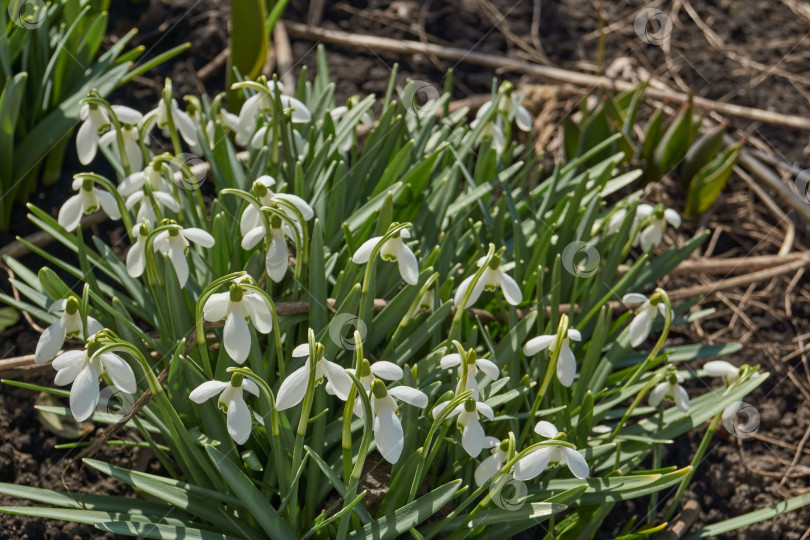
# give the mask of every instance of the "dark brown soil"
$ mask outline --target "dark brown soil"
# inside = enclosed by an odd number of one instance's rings
[[[540,38],[545,53],[553,65],[581,71],[615,73],[633,78],[641,68],[675,88],[713,99],[803,116],[810,116],[810,55],[807,48],[810,11],[793,1],[723,0],[677,3],[669,49],[644,42],[633,29],[635,15],[650,3],[639,0],[535,2],[526,0],[382,1],[325,2],[321,27],[446,44],[486,53],[537,60],[537,54],[524,51],[518,41],[531,44],[533,6],[541,3]],[[790,355],[810,339],[810,295],[806,278],[790,276],[711,296],[702,305],[717,308],[717,314],[672,337],[693,342],[744,342],[746,346],[729,360],[736,364],[759,364],[773,376],[747,400],[761,415],[757,437],[741,440],[720,429],[684,498],[700,503],[700,524],[710,523],[767,506],[808,491],[810,454],[796,450],[810,426],[810,371],[806,354]],[[188,40],[193,44],[188,53],[133,82],[111,99],[146,111],[155,105],[165,76],[172,76],[177,94],[223,91],[224,65],[202,80],[196,75],[227,45],[227,2],[216,0],[168,0],[161,2],[113,2],[112,27],[118,36],[137,25],[141,31],[133,43],[147,46],[146,59]],[[356,94],[383,93],[394,61],[399,63],[399,82],[411,77],[442,89],[447,68],[454,68],[455,99],[490,91],[493,72],[476,66],[417,55],[408,57],[328,46],[328,57],[339,103]],[[5,387],[0,394],[0,481],[60,489],[64,452],[52,449],[58,440],[40,427],[32,407],[34,393]],[[735,177],[706,227],[722,231],[710,255],[737,257],[777,253],[784,229],[743,182]],[[775,155],[804,170],[807,162],[807,132],[732,118],[736,135],[771,148]],[[92,528],[0,515],[0,538],[86,538],[98,534]],[[724,538],[805,540],[810,530],[810,511],[805,509],[729,535]],[[32,353],[38,335],[21,324],[0,334],[0,355],[4,357]],[[80,168],[71,148],[62,182],[36,196],[34,202],[54,214],[69,191],[69,177]],[[664,462],[684,466],[690,462],[705,430],[700,428],[665,450]],[[76,466],[66,474],[72,488],[82,486],[94,492],[115,493],[122,487]],[[314,70],[314,42],[292,41],[295,76],[303,64]],[[293,0],[284,18],[306,22],[309,2]],[[709,280],[704,276],[673,277],[664,287],[671,289]],[[13,219],[15,235],[32,232],[21,207]],[[625,506],[626,515],[647,513],[646,500]],[[133,458],[130,453],[116,451],[107,453],[124,466]],[[599,41],[600,16],[607,31],[601,66]],[[807,243],[806,224],[798,224],[797,250]],[[696,230],[697,224],[687,222],[677,236],[681,241]],[[655,199],[679,198],[674,189],[652,194]],[[620,523],[606,522],[604,538],[612,537]],[[652,3],[669,14],[674,2]],[[517,84],[542,82],[511,77]],[[690,390],[705,391],[697,381]],[[0,246],[12,237],[3,235]],[[14,504],[1,497],[0,504]]]

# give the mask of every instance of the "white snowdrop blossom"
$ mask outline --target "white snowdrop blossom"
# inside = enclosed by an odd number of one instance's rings
[[[167,138],[170,137],[169,114],[171,112],[171,119],[176,129],[187,144],[192,147],[198,145],[198,140],[197,127],[191,117],[183,110],[179,106],[176,100],[172,99],[170,109],[166,105],[165,100],[161,97],[155,110],[156,116],[156,124]]]
[[[500,374],[499,369],[491,360],[480,358],[476,358],[475,351],[469,351],[469,355],[467,361],[467,377],[465,387],[461,388],[464,376],[464,367],[460,353],[452,353],[441,358],[440,363],[442,369],[446,370],[458,366],[458,381],[456,392],[459,393],[469,390],[473,391],[472,397],[477,400],[479,397],[479,389],[476,377],[479,369],[491,380],[497,380]]]
[[[575,356],[570,346],[570,340],[581,341],[581,333],[575,329],[568,329],[566,337],[563,338],[558,359],[556,366],[556,372],[558,379],[563,386],[570,387],[573,383],[577,371],[576,360]],[[550,354],[554,354],[557,340],[557,335],[544,335],[530,339],[524,346],[523,351],[526,356],[532,356],[543,350],[548,349]]]
[[[258,386],[251,380],[245,378],[240,374],[234,373],[229,382],[219,381],[207,381],[201,384],[190,393],[189,397],[193,402],[200,404],[217,395],[219,396],[217,402],[218,408],[226,413],[226,419],[227,431],[236,444],[244,444],[249,438],[252,427],[252,416],[243,395],[244,390],[256,396],[260,395]]]
[[[55,301],[49,308],[49,313],[63,312],[58,321],[50,325],[41,335],[38,341],[35,352],[35,363],[44,363],[54,358],[63,345],[66,338],[84,339],[82,318],[79,308],[79,302],[77,298],[72,296],[68,298]],[[104,328],[94,317],[86,316],[88,337],[94,335]]]
[[[154,251],[168,256],[176,273],[180,287],[185,287],[189,274],[189,267],[186,257],[189,250],[189,241],[193,242],[202,247],[209,248],[214,245],[215,239],[207,232],[198,228],[174,228],[162,231],[155,236],[153,243]]]
[[[91,179],[78,176],[72,181],[72,188],[79,191],[67,200],[60,209],[57,218],[58,223],[69,232],[73,231],[79,226],[82,216],[95,211],[101,208],[111,219],[116,220],[122,217],[115,197],[108,192],[97,187]]]
[[[401,379],[404,373],[401,367],[391,362],[385,361],[379,361],[372,363],[365,359],[361,362],[359,374],[353,367],[345,370],[356,375],[366,393],[369,394],[371,390],[371,383],[375,377],[381,379],[391,381],[395,381]],[[362,400],[358,396],[355,400],[353,412],[358,416],[363,416]]]
[[[99,380],[103,374],[108,375],[112,385],[119,390],[128,394],[136,393],[137,387],[134,372],[127,362],[117,355],[110,352],[103,353],[92,359],[90,349],[80,350],[68,351],[60,355],[53,361],[52,365],[57,371],[54,381],[57,386],[64,386],[72,383],[69,400],[71,412],[76,421],[83,421],[89,418],[97,407],[100,395]]]
[[[502,121],[499,116],[482,127],[481,131],[476,140],[476,144],[480,144],[488,139],[498,154],[502,153],[506,146],[506,136],[502,126]],[[471,128],[475,129],[480,122],[480,114],[471,124]]]
[[[266,112],[272,114],[275,100],[263,92],[258,92],[245,101],[240,110],[236,127],[236,143],[242,146],[246,146],[251,143],[260,117]],[[295,98],[282,94],[279,97],[282,109],[291,111],[291,119],[293,123],[309,123],[312,119],[310,111],[303,103]],[[268,82],[271,92],[275,91],[276,83]],[[283,87],[279,82],[278,87],[279,91],[284,91]]]
[[[161,173],[160,169],[156,169],[153,164],[146,166],[144,170],[133,173],[124,179],[118,186],[118,192],[122,197],[126,197],[125,204],[126,208],[130,210],[139,205],[136,221],[147,221],[154,224],[157,220],[153,203],[162,212],[168,209],[176,213],[180,211],[180,203],[173,196],[173,186]]]
[[[672,374],[666,380],[660,383],[650,392],[649,403],[651,407],[658,407],[661,402],[666,398],[675,402],[677,408],[687,414],[689,410],[689,398],[688,394],[681,384],[684,380],[680,375]]]
[[[337,123],[350,109],[346,106],[337,106],[329,112],[333,123]],[[348,152],[351,149],[353,140],[351,133],[347,133],[345,137],[339,142],[340,147],[344,152]],[[360,124],[369,127],[373,125],[373,118],[369,112],[366,112],[361,115]]]
[[[428,398],[422,391],[406,386],[398,386],[388,390],[381,379],[373,379],[370,386],[371,390],[370,395],[371,407],[373,418],[373,431],[377,448],[381,455],[390,463],[396,463],[400,458],[404,445],[404,434],[400,419],[397,415],[398,406],[394,398],[419,408],[425,408],[428,403]],[[361,407],[359,416],[363,418],[364,412]]]
[[[353,255],[352,261],[360,265],[368,262],[375,247],[382,242],[379,251],[380,257],[385,261],[398,263],[399,272],[403,280],[410,285],[418,284],[419,270],[418,262],[414,254],[403,240],[412,237],[407,229],[402,229],[396,235],[384,241],[382,236],[372,238],[363,243]]]
[[[504,465],[508,458],[508,440],[500,441],[494,437],[489,436],[485,437],[483,447],[492,449],[491,455],[482,461],[477,467],[474,473],[475,482],[479,486],[483,485],[499,471]]]
[[[309,345],[305,343],[296,347],[292,353],[292,357],[307,357],[304,365],[287,376],[280,386],[276,399],[277,411],[285,410],[294,406],[301,402],[306,394],[310,375],[311,361],[309,354]],[[315,365],[315,385],[320,384],[325,377],[327,382],[326,387],[327,393],[333,394],[343,401],[347,400],[353,383],[346,370],[339,365],[324,358],[320,358]]]
[[[458,415],[457,423],[462,429],[462,446],[467,453],[472,457],[477,457],[483,449],[485,438],[485,432],[479,421],[479,415],[483,415],[490,420],[494,420],[494,412],[490,406],[473,398],[469,398],[459,405],[450,413],[449,418]],[[444,410],[449,402],[445,401],[433,408],[432,414],[435,418]]]
[[[739,367],[734,366],[728,362],[720,360],[706,362],[703,368],[707,375],[714,377],[722,377],[726,386],[730,387],[739,380],[748,366],[744,365]],[[750,377],[755,378],[760,376],[759,372],[754,372]]]
[[[95,104],[84,103],[80,110],[80,119],[83,121],[77,132],[76,141],[77,153],[80,161],[83,165],[87,165],[93,161],[97,153],[100,135],[109,125],[110,121],[106,110]]]
[[[573,475],[580,479],[586,478],[590,473],[589,466],[580,452],[564,443],[540,446],[519,460],[515,463],[514,476],[517,480],[528,481],[542,474],[552,463],[565,464]],[[555,426],[546,421],[540,421],[535,427],[535,432],[550,439],[557,439],[562,438],[564,434],[559,433]]]
[[[515,123],[520,130],[526,132],[531,132],[533,121],[531,116],[527,109],[519,101],[519,96],[516,96],[512,93],[501,98],[499,102],[496,114],[501,117],[507,119],[514,108],[515,112]],[[491,100],[480,107],[476,114],[476,120],[480,121],[494,105]]]
[[[653,322],[659,313],[663,317],[667,317],[667,307],[665,302],[659,297],[655,303],[642,294],[636,293],[628,293],[622,297],[622,302],[626,304],[640,304],[635,310],[636,315],[630,323],[629,332],[632,347],[638,347],[646,341],[650,334]]]
[[[258,332],[266,334],[272,331],[273,325],[272,312],[264,296],[253,290],[245,288],[235,281],[227,292],[213,294],[208,298],[203,307],[203,317],[206,321],[217,322],[226,319],[223,332],[224,346],[228,354],[236,363],[241,364],[247,359],[251,348],[251,335],[247,322],[250,321]],[[252,278],[245,277],[247,281],[252,282]]]
[[[469,308],[479,299],[483,291],[495,291],[500,288],[507,302],[511,305],[515,306],[521,303],[523,298],[521,289],[515,280],[501,269],[501,261],[499,255],[494,255],[487,267],[472,289],[465,307]],[[455,294],[454,301],[455,308],[459,308],[475,276],[475,273],[462,281]],[[479,268],[485,263],[487,257],[482,257],[476,263]]]
[[[143,116],[140,112],[125,106],[113,105],[112,109],[121,124],[121,136],[124,146],[123,151],[126,157],[131,170],[141,170],[143,167],[143,156],[140,146],[140,126]],[[118,137],[116,129],[110,129],[99,138],[99,145],[107,147],[112,145],[116,152],[122,152],[118,145]],[[148,144],[148,140],[146,138],[143,143]]]
[[[662,212],[657,212],[654,207],[648,204],[640,204],[637,209],[636,216],[637,223],[644,219],[650,217],[648,224],[642,229],[634,241],[634,246],[640,246],[643,251],[648,251],[656,247],[662,242],[664,230],[668,224],[675,228],[679,228],[681,224],[681,217],[674,209],[666,209]]]

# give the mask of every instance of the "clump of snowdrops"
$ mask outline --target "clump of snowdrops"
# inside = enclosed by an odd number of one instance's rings
[[[103,156],[115,169],[116,179],[82,171],[56,220],[32,204],[29,218],[77,255],[69,261],[30,245],[49,264],[36,273],[7,258],[24,301],[2,299],[49,325],[39,341],[35,361],[53,363],[55,389],[14,382],[64,398],[66,406],[41,406],[46,411],[101,425],[126,422],[108,443],[149,447],[163,467],[160,475],[129,470],[86,456],[84,464],[132,486],[140,499],[64,493],[5,485],[0,490],[45,505],[5,507],[1,511],[90,523],[105,531],[154,538],[280,538],[507,537],[538,525],[552,538],[591,537],[621,501],[644,496],[647,515],[628,517],[624,534],[653,534],[673,516],[696,463],[664,463],[662,449],[678,436],[709,421],[709,439],[725,411],[767,378],[718,360],[708,372],[681,369],[682,361],[733,352],[736,347],[663,346],[672,327],[709,313],[675,305],[656,283],[700,246],[705,234],[672,246],[665,231],[681,224],[677,212],[644,202],[638,171],[617,171],[620,153],[585,169],[581,164],[613,143],[615,136],[553,171],[539,171],[530,133],[533,120],[510,83],[493,86],[492,99],[470,123],[467,108],[449,112],[449,91],[427,104],[412,103],[412,86],[396,90],[393,75],[385,96],[354,98],[337,107],[322,50],[313,82],[303,69],[296,89],[265,79],[235,84],[245,101],[238,112],[228,112],[222,98],[175,97],[169,80],[154,111],[137,111],[88,95],[76,146],[90,169]],[[126,230],[119,246],[80,230],[80,219],[97,210]],[[703,377],[702,390],[689,397],[683,381]],[[150,150],[162,140],[167,152]]]

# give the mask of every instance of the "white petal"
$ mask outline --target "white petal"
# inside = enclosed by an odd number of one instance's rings
[[[462,299],[474,277],[474,275],[464,279],[460,284],[458,288],[454,297],[454,306],[457,307],[461,304]]]
[[[128,160],[132,170],[137,170],[143,168],[143,155],[137,141],[133,138],[125,137],[124,149]]]
[[[419,271],[418,261],[410,248],[406,245],[400,239],[397,256],[397,261],[400,274],[404,281],[411,285],[415,285],[418,283]]]
[[[73,382],[81,370],[84,368],[86,357],[85,351],[67,351],[58,357],[52,365],[58,370],[53,382],[58,386],[64,386]]]
[[[57,220],[59,224],[69,232],[74,231],[80,223],[83,212],[82,200],[81,195],[78,194],[71,197],[64,203],[59,212]]]
[[[246,293],[243,297],[243,301],[248,307],[250,311],[250,318],[252,323],[259,333],[266,334],[272,331],[273,323],[272,314],[264,298],[257,293]]]
[[[662,240],[662,235],[663,233],[662,228],[654,224],[648,226],[641,232],[640,239],[640,244],[643,251],[648,251],[654,248],[660,244]]]
[[[176,273],[179,284],[181,288],[185,286],[189,275],[189,266],[182,249],[178,248],[170,247],[168,254]]]
[[[642,294],[638,293],[627,293],[622,298],[622,302],[626,304],[642,304],[648,300],[646,296]]]
[[[276,397],[276,408],[280,411],[293,407],[302,401],[306,393],[308,384],[310,368],[308,360],[305,365],[291,373],[282,383]]]
[[[152,196],[155,200],[157,204],[163,208],[167,208],[174,212],[180,212],[180,203],[171,195],[167,193],[160,191],[153,191]]]
[[[440,415],[450,402],[449,401],[445,401],[438,404],[432,409],[431,414],[434,418],[438,417]],[[447,419],[451,418],[457,415],[464,410],[463,405],[458,405],[455,409],[451,411],[447,417]]]
[[[71,412],[76,420],[81,422],[88,419],[93,413],[98,403],[99,397],[99,382],[97,373],[90,364],[87,364],[76,377],[71,388],[69,401]]]
[[[273,281],[277,283],[282,281],[287,272],[289,265],[289,252],[285,241],[282,235],[274,233],[266,254],[265,260],[265,264],[268,275]]]
[[[143,116],[140,112],[130,107],[119,105],[113,105],[112,109],[119,121],[124,124],[129,124],[133,125],[139,123]]]
[[[206,248],[211,248],[215,244],[215,240],[211,234],[199,228],[186,228],[181,231],[181,234],[190,241],[194,242],[200,246]]]
[[[510,276],[498,268],[498,277],[502,291],[507,302],[511,305],[517,305],[521,303],[523,298],[522,296],[522,292],[516,281]]]
[[[245,401],[239,396],[229,400],[227,411],[227,429],[229,434],[237,444],[244,444],[248,439],[250,435],[252,426],[252,418],[248,407]]]
[[[210,322],[216,322],[222,320],[227,316],[230,303],[230,293],[225,292],[223,293],[217,293],[213,294],[208,298],[203,307],[203,319]]]
[[[557,335],[543,335],[531,339],[524,344],[523,351],[524,355],[528,356],[532,356],[543,350],[548,349],[551,345],[557,339]]]
[[[562,447],[562,451],[565,457],[566,464],[574,476],[580,479],[586,479],[590,473],[588,464],[582,455],[576,450],[566,447]]]
[[[481,402],[477,402],[477,411],[484,416],[490,420],[494,420],[494,412],[492,408],[488,404]]]
[[[396,463],[400,458],[404,445],[404,435],[400,420],[396,415],[394,411],[386,407],[382,407],[377,414],[374,420],[373,429],[378,451],[389,463]]]
[[[652,318],[650,312],[647,310],[643,310],[636,315],[630,325],[629,330],[629,334],[632,347],[637,347],[645,342],[649,336],[652,324]]]
[[[525,132],[530,132],[532,128],[532,119],[530,114],[526,108],[522,105],[518,105],[515,119],[517,127],[521,130]]]
[[[240,233],[244,238],[250,230],[261,226],[263,229],[263,222],[260,209],[254,204],[249,204],[245,209],[240,219]]]
[[[127,271],[130,276],[135,278],[141,276],[144,271],[146,262],[145,259],[145,242],[141,241],[137,241],[130,249],[127,254],[126,259]]]
[[[725,361],[718,360],[707,362],[703,367],[707,375],[715,377],[734,375],[737,375],[739,372],[738,368]]]
[[[295,347],[292,353],[292,357],[304,357],[309,356],[309,343],[304,343]]]
[[[38,341],[35,352],[35,363],[43,363],[49,361],[54,358],[64,343],[66,335],[66,329],[62,318],[60,318],[57,322],[49,326],[41,335]]]
[[[636,219],[642,219],[650,215],[654,209],[654,206],[644,203],[638,205],[636,213]]]
[[[477,359],[476,362],[477,367],[488,377],[493,380],[497,380],[500,374],[499,369],[496,364],[491,361],[487,359]]]
[[[241,364],[246,360],[250,352],[251,346],[251,337],[249,329],[242,314],[237,310],[233,310],[228,316],[224,327],[223,336],[225,348],[228,354],[236,363]]]
[[[115,197],[106,191],[99,189],[95,189],[96,196],[103,210],[111,219],[116,220],[121,218],[120,211]]]
[[[441,358],[440,363],[442,369],[450,369],[457,366],[461,364],[461,356],[457,353],[452,353]]]
[[[60,311],[64,311],[67,304],[67,298],[62,298],[64,299],[59,299],[54,301],[48,308],[48,313],[55,313]]]
[[[548,466],[553,452],[553,447],[549,446],[542,446],[516,462],[514,470],[514,476],[517,480],[526,481],[530,480],[542,474]]]
[[[106,372],[110,378],[113,385],[117,388],[127,393],[132,394],[137,391],[136,379],[133,371],[130,365],[120,357],[111,353],[103,353],[99,357]]]
[[[681,225],[681,218],[679,214],[675,210],[671,209],[666,209],[664,212],[664,217],[667,222],[675,228],[679,228]]]
[[[102,324],[93,317],[87,316],[87,324],[88,338],[93,336],[104,328]]]
[[[377,245],[381,241],[382,237],[375,237],[368,240],[361,245],[353,255],[352,260],[354,263],[361,264],[368,262],[372,252]]]
[[[349,394],[353,384],[352,380],[343,368],[337,364],[322,358],[321,362],[327,379],[331,384],[337,397],[344,401],[348,399]]]
[[[462,445],[465,451],[472,457],[477,457],[480,453],[482,449],[485,435],[483,428],[478,421],[470,421],[464,427],[462,433]]]
[[[314,211],[308,203],[296,195],[283,193],[276,193],[272,197],[287,201],[293,204],[301,214],[301,215],[305,221],[311,220],[314,216]],[[297,219],[297,216],[289,216],[292,218]]]
[[[52,364],[52,367],[57,370],[61,370],[69,367],[77,363],[82,364],[86,358],[86,351],[82,350],[73,350],[71,351],[67,351],[57,357]]]
[[[497,438],[492,436],[487,436],[484,440],[483,448],[493,448],[499,445],[501,441]]]
[[[98,144],[98,136],[97,129],[93,122],[88,120],[82,123],[78,131],[76,140],[77,152],[80,162],[84,165],[90,164],[93,160],[97,152]]]
[[[242,385],[242,390],[246,391],[255,396],[259,396],[260,392],[258,385],[250,379],[244,378]]]
[[[482,485],[499,471],[502,466],[501,458],[496,454],[494,454],[482,461],[480,465],[476,469],[474,475],[475,481],[478,486]]]
[[[426,394],[417,389],[406,386],[399,386],[389,390],[389,394],[394,397],[399,399],[404,402],[419,408],[425,408],[428,404],[428,398]]]
[[[539,434],[547,438],[553,438],[559,433],[557,429],[554,425],[547,421],[539,421],[537,425],[535,426],[534,431]]]
[[[241,244],[242,249],[249,250],[256,246],[265,236],[265,230],[264,226],[259,226],[248,230],[246,234],[244,234]]]
[[[189,398],[196,403],[202,403],[214,396],[218,395],[230,385],[230,382],[219,381],[215,381],[207,381],[198,386],[190,393]]]
[[[658,406],[664,398],[669,388],[669,382],[662,382],[657,385],[650,393],[649,402],[650,406],[654,407],[658,407]]]
[[[684,388],[680,385],[676,385],[674,392],[674,398],[677,408],[683,412],[688,414],[689,408],[689,398],[688,394]]]
[[[556,368],[557,377],[562,385],[569,388],[573,383],[576,373],[576,359],[571,349],[567,346],[563,346],[561,349]]]
[[[581,333],[577,330],[572,328],[568,330],[567,334],[567,338],[570,340],[576,341],[578,342],[582,340],[582,338]]]
[[[371,372],[376,376],[382,379],[391,380],[397,380],[403,377],[403,371],[401,367],[389,361],[377,361],[371,365]]]
[[[302,102],[290,96],[283,95],[280,97],[282,106],[286,109],[292,109],[291,119],[293,123],[307,123],[311,121],[311,116],[310,112]]]

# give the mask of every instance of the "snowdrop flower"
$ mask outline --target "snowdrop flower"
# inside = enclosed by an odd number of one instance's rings
[[[499,375],[499,368],[491,360],[480,358],[476,358],[476,354],[473,350],[469,350],[467,360],[467,376],[465,388],[461,389],[461,386],[464,374],[464,365],[462,365],[462,359],[460,353],[454,353],[444,356],[440,361],[441,368],[445,370],[458,366],[458,384],[456,390],[457,394],[467,390],[473,390],[472,397],[477,400],[479,397],[479,390],[476,378],[479,369],[488,377],[494,381],[498,379]]]
[[[257,122],[262,114],[266,111],[271,113],[274,105],[274,100],[264,92],[258,92],[245,101],[239,112],[236,133],[236,143],[242,146],[246,146],[250,142],[255,131]],[[311,114],[307,107],[300,101],[292,97],[283,94],[279,96],[283,110],[291,110],[291,119],[293,123],[309,123],[311,119]],[[275,91],[276,83],[270,81],[267,85],[271,92]],[[283,91],[283,85],[278,84],[279,91]]]
[[[689,412],[689,397],[685,389],[679,383],[683,383],[683,379],[680,375],[672,374],[665,381],[660,383],[650,392],[649,405],[657,408],[664,398],[674,401],[678,409],[685,413]]]
[[[551,463],[561,464],[565,463],[573,475],[580,479],[586,478],[590,473],[588,464],[582,455],[575,449],[564,444],[542,445],[516,462],[514,470],[514,478],[524,481],[530,480],[542,474]],[[535,428],[535,432],[545,437],[552,439],[562,438],[564,434],[559,433],[555,426],[546,421],[539,421]]]
[[[134,278],[140,277],[143,273],[146,265],[145,250],[149,232],[149,227],[144,223],[139,223],[134,226],[132,230],[132,236],[137,239],[127,253],[126,260],[127,271],[130,276]]]
[[[570,346],[570,340],[581,341],[581,335],[579,331],[574,329],[568,329],[566,337],[562,341],[561,347],[556,367],[556,372],[558,379],[563,386],[570,387],[573,383],[577,368],[576,363],[576,359]],[[550,354],[554,354],[557,340],[557,335],[544,335],[530,339],[524,346],[523,351],[526,356],[532,356],[543,350],[548,349]]]
[[[76,141],[77,153],[80,161],[83,165],[87,165],[93,161],[96,155],[98,147],[100,134],[103,130],[109,126],[110,121],[106,110],[95,104],[85,103],[80,110],[80,119],[83,121],[77,133]]]
[[[166,137],[170,137],[169,112],[171,112],[171,117],[173,124],[184,140],[190,146],[194,146],[198,145],[198,139],[197,128],[191,117],[183,110],[179,106],[176,100],[172,98],[170,109],[166,106],[165,100],[160,98],[156,111],[156,123]]]
[[[459,405],[450,413],[449,418],[458,415],[457,424],[462,427],[462,445],[465,451],[472,457],[477,457],[483,448],[485,439],[485,434],[479,420],[479,414],[481,414],[490,420],[494,420],[494,412],[490,406],[473,398],[469,398]],[[442,402],[432,409],[432,416],[437,417],[447,405],[450,402]]]
[[[498,154],[502,153],[506,146],[506,136],[502,127],[500,118],[497,118],[485,125],[476,140],[476,144],[480,144],[486,140],[490,140],[492,146]],[[479,122],[477,117],[471,124],[471,128],[475,129]]]
[[[475,482],[479,486],[483,485],[499,471],[508,459],[508,440],[500,441],[496,437],[487,436],[484,440],[483,448],[492,448],[492,452],[490,456],[485,459],[479,464],[474,473]]]
[[[331,110],[330,114],[332,121],[336,124],[350,109],[346,106],[338,106]],[[340,143],[340,147],[344,152],[348,152],[351,149],[353,140],[351,133],[348,133]],[[373,125],[373,119],[370,113],[366,112],[361,116],[360,124],[369,127]]]
[[[83,339],[83,327],[81,314],[79,310],[79,300],[72,296],[66,299],[57,300],[50,306],[48,311],[52,313],[63,311],[58,321],[49,326],[41,335],[38,341],[35,352],[35,363],[44,363],[54,358],[63,345],[66,337]],[[87,328],[89,336],[95,335],[99,331],[103,329],[102,325],[93,317],[87,316]]]
[[[72,383],[69,400],[71,412],[76,421],[84,421],[90,417],[98,404],[100,392],[99,379],[104,374],[108,375],[113,386],[119,390],[128,394],[136,393],[137,387],[134,372],[127,362],[117,355],[110,352],[103,353],[90,360],[92,345],[84,350],[67,351],[56,358],[52,364],[57,371],[54,382],[57,386],[64,386]]]
[[[115,197],[105,190],[97,188],[92,179],[77,176],[72,183],[72,188],[79,191],[67,200],[59,211],[57,219],[58,223],[69,232],[73,231],[79,226],[82,216],[97,210],[101,208],[111,219],[116,220],[122,218]]]
[[[162,213],[166,208],[176,213],[180,211],[180,203],[172,195],[173,187],[161,174],[160,168],[156,169],[151,163],[142,171],[135,172],[124,179],[118,187],[118,191],[121,196],[126,198],[125,205],[128,210],[133,209],[136,205],[140,205],[135,221],[147,221],[151,223],[157,221],[153,202]]]
[[[667,224],[671,225],[675,228],[679,228],[681,224],[681,219],[678,213],[672,209],[667,209],[662,212],[656,212],[655,208],[648,204],[640,204],[637,209],[636,218],[639,222],[647,217],[652,216],[648,224],[640,233],[634,241],[635,246],[640,246],[642,250],[646,252],[656,247],[662,242],[663,234]]]
[[[657,300],[653,304],[653,299],[649,299],[642,294],[636,293],[628,293],[622,297],[622,302],[626,304],[641,304],[636,310],[636,314],[631,323],[629,329],[631,344],[633,347],[637,347],[646,341],[650,334],[653,321],[659,313],[665,318],[667,315],[667,307],[665,302],[658,296]]]
[[[309,346],[307,342],[296,347],[292,353],[292,357],[307,357],[304,365],[289,375],[281,384],[276,399],[277,410],[281,411],[295,406],[303,400],[307,390],[310,373],[310,368]],[[347,400],[353,384],[352,380],[343,367],[322,357],[315,363],[315,385],[320,384],[325,377],[327,381],[326,391],[335,395],[343,401]]]
[[[298,214],[286,206],[278,204],[278,200],[289,202],[297,209],[305,221],[311,220],[314,216],[314,211],[308,203],[298,196],[291,194],[273,192],[270,188],[276,184],[275,180],[271,176],[263,175],[254,181],[251,191],[258,199],[262,206],[272,206],[280,208],[291,220],[295,221],[300,231],[301,227]],[[252,249],[265,234],[264,229],[264,221],[261,214],[261,207],[250,203],[243,213],[240,219],[240,231],[243,237],[242,249]],[[292,230],[289,236],[293,236]],[[288,227],[285,223],[284,227]]]
[[[393,398],[396,398],[404,402],[422,409],[428,405],[428,397],[419,390],[406,386],[398,386],[388,390],[381,379],[373,379],[371,386],[371,406],[373,418],[373,430],[377,448],[382,456],[390,463],[396,463],[400,458],[404,444],[404,434],[400,419],[397,415],[398,406]],[[363,418],[364,412],[361,407],[359,416]]]
[[[218,381],[208,381],[201,384],[190,393],[189,398],[199,405],[218,394],[217,404],[219,409],[226,413],[226,421],[228,433],[237,444],[244,444],[249,438],[252,427],[252,418],[251,413],[243,396],[245,390],[257,397],[260,393],[257,384],[238,373],[233,373],[230,382]]]
[[[251,348],[251,335],[247,323],[248,319],[259,333],[268,334],[273,328],[272,312],[264,296],[253,290],[244,288],[237,282],[232,282],[229,292],[217,293],[210,295],[203,307],[203,317],[206,321],[215,322],[226,320],[223,332],[223,339],[226,352],[236,363],[241,364],[246,360]],[[253,282],[252,278],[246,276],[245,281]]]
[[[271,147],[276,141],[273,130],[271,125],[264,125],[258,129],[251,139],[250,143],[250,147],[258,150],[265,147]],[[307,144],[301,135],[297,130],[291,129],[293,148],[293,153],[300,158],[304,158],[306,154]],[[279,140],[277,143],[280,149],[284,148],[282,140]]]
[[[526,132],[531,132],[533,121],[531,116],[527,109],[519,102],[519,98],[512,93],[502,97],[498,104],[497,114],[507,119],[514,107],[515,110],[515,123],[520,130]],[[492,101],[488,101],[479,109],[476,115],[476,120],[480,120],[491,108],[493,105]]]
[[[489,264],[473,287],[465,307],[469,309],[479,298],[483,291],[494,291],[500,288],[507,302],[511,305],[516,306],[522,302],[522,292],[516,281],[499,267],[501,262],[499,255],[494,255]],[[474,274],[461,281],[454,298],[454,304],[456,308],[460,307],[461,303],[475,276]],[[487,257],[482,257],[476,262],[479,269],[484,263]]]
[[[143,168],[143,157],[140,146],[140,139],[139,126],[143,117],[141,113],[129,107],[114,105],[112,108],[121,125],[121,135],[123,140],[124,146],[123,150],[127,158],[131,170],[139,170]],[[106,147],[112,145],[118,153],[122,151],[118,147],[117,129],[111,129],[102,135],[99,140],[99,144]]]
[[[404,373],[401,367],[391,362],[385,361],[378,361],[372,364],[365,358],[361,364],[359,374],[353,367],[345,370],[351,373],[356,374],[363,388],[367,394],[371,392],[371,384],[375,377],[383,380],[394,381],[401,379]],[[355,400],[354,409],[354,413],[358,416],[362,417],[363,413],[362,402],[359,396]]]
[[[406,229],[401,229],[396,235],[382,242],[379,252],[380,257],[385,261],[398,263],[399,272],[403,280],[410,285],[418,284],[419,268],[417,260],[411,249],[407,246],[403,240],[411,237],[410,232]],[[368,262],[374,249],[384,238],[380,236],[369,239],[360,246],[352,257],[353,262],[359,264],[363,264]]]
[[[739,367],[734,366],[728,362],[720,360],[706,362],[703,367],[707,375],[714,377],[722,377],[726,385],[730,386],[737,382],[748,366],[744,365]],[[755,372],[751,375],[754,378],[759,376],[759,372]]]
[[[202,247],[209,248],[213,246],[215,242],[214,238],[207,232],[198,228],[178,228],[162,231],[156,235],[153,242],[154,251],[168,256],[174,268],[181,288],[185,286],[189,275],[189,268],[186,256],[189,250],[189,241],[196,243]]]

